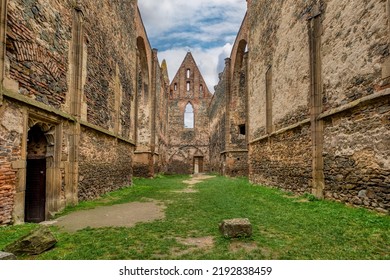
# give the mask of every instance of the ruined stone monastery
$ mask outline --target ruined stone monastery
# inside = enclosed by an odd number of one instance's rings
[[[165,61],[158,61],[157,52],[150,44],[135,0],[1,0],[0,43],[0,225],[44,221],[65,207],[133,183],[132,176],[151,177],[158,173],[187,174],[202,172],[216,172],[229,176],[249,176],[251,182],[281,188],[298,194],[311,193],[318,197],[340,201],[386,213],[390,211],[390,0],[282,0],[247,0],[248,7],[231,54],[225,61],[225,68],[213,93],[208,88],[191,53],[187,54],[175,77],[170,81]]]

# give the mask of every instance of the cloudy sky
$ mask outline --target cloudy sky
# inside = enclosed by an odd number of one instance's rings
[[[138,4],[140,9],[143,21],[152,47],[158,49],[158,56],[161,64],[163,59],[166,59],[168,65],[170,81],[172,80],[184,58],[188,50],[191,51],[200,69],[211,92],[214,92],[214,87],[218,82],[218,73],[223,70],[224,63],[224,59],[230,56],[231,49],[240,26],[246,11],[246,0],[138,0]]]

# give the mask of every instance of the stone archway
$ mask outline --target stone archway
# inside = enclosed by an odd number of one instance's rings
[[[47,123],[37,119],[29,118],[28,125],[26,150],[26,170],[24,210],[24,222],[40,222],[45,220],[49,217],[51,213],[58,211],[58,207],[60,198],[60,190],[57,188],[62,184],[58,179],[58,168],[56,165],[56,158],[59,158],[56,154],[56,136],[57,126],[54,124]]]

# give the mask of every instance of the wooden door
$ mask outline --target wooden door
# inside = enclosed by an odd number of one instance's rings
[[[198,160],[199,168],[199,172],[201,173],[205,172],[204,171],[203,163],[204,159],[203,157],[199,157],[199,162]]]
[[[45,213],[46,191],[46,159],[28,159],[27,162],[26,195],[25,193],[25,222],[33,222],[37,223],[45,220]]]

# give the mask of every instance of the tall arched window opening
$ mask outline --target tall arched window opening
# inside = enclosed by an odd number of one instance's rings
[[[194,109],[191,103],[188,103],[185,108],[184,117],[184,127],[187,128],[194,128]]]

